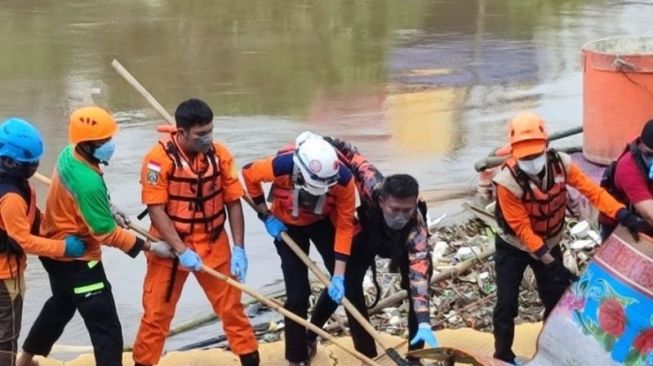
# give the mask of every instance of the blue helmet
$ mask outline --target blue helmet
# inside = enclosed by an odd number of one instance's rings
[[[19,162],[30,163],[38,162],[44,152],[43,141],[41,134],[35,127],[25,120],[17,118],[11,118],[0,124],[0,157],[7,157]]]

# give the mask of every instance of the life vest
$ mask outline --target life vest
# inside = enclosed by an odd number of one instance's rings
[[[289,176],[284,176],[276,177],[272,185],[268,198],[268,202],[273,202],[281,208],[290,212],[295,219],[301,214],[299,213],[321,216],[327,216],[334,210],[335,204],[335,198],[329,191],[326,195],[318,196],[313,196],[300,189],[303,184],[303,178],[298,167],[293,164],[293,173]],[[294,154],[295,148],[293,144],[280,149],[276,156],[286,154]]]
[[[175,132],[163,135],[159,142],[173,163],[173,170],[168,178],[168,200],[165,207],[166,212],[173,223],[177,232],[183,236],[192,234],[198,225],[202,225],[212,241],[216,240],[223,230],[225,219],[224,205],[222,193],[222,182],[217,154],[212,146],[208,152],[197,156],[204,159],[207,167],[203,172],[196,172],[181,152],[174,139]]]
[[[504,168],[509,170],[514,180],[521,189],[522,193],[520,198],[529,217],[532,230],[545,241],[558,236],[563,230],[565,223],[566,197],[566,169],[558,153],[550,148],[547,153],[546,180],[541,186],[549,188],[544,191],[519,168],[515,159],[511,159],[504,163]],[[499,226],[505,234],[515,235],[514,231],[508,224],[503,215],[499,201],[497,201],[495,215]]]

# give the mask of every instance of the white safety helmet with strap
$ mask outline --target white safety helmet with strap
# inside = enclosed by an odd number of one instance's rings
[[[306,131],[299,135],[296,140],[296,148],[293,157],[293,161],[295,165],[299,170],[303,179],[302,189],[314,196],[320,196],[324,195],[328,192],[329,188],[337,183],[339,176],[339,161],[336,153],[333,147],[319,135]]]

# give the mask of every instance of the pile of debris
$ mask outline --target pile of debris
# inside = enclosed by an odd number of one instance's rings
[[[462,225],[443,227],[434,232],[432,237],[434,274],[431,289],[431,322],[435,330],[446,328],[458,328],[467,327],[483,331],[492,331],[492,314],[496,299],[496,290],[494,264],[493,258],[495,229],[477,218]],[[400,298],[400,274],[389,272],[389,260],[377,259],[377,279],[381,287],[381,306],[370,310],[372,322],[377,329],[396,335],[407,336],[407,317],[408,301],[402,300],[391,306],[383,306],[385,298]],[[584,221],[579,223],[568,221],[570,229],[561,242],[566,267],[576,273],[582,271],[600,242],[598,234]],[[525,273],[520,294],[520,307],[516,323],[541,321],[543,317],[543,308],[540,301],[533,272],[528,268]],[[368,304],[372,304],[376,296],[376,291],[371,279],[371,273],[368,273],[363,284]],[[334,333],[339,333],[346,322],[344,310],[340,308],[332,324],[326,328]],[[313,302],[318,297],[321,287],[315,286]],[[451,271],[462,265],[465,271]]]
[[[432,255],[434,271],[431,283],[431,320],[434,330],[466,327],[488,332],[492,332],[492,314],[496,299],[496,288],[493,255],[496,224],[485,219],[473,219],[462,225],[445,226],[432,231],[431,243],[433,247]],[[377,305],[369,311],[372,323],[376,329],[395,335],[407,337],[408,307],[407,292],[400,287],[400,274],[390,272],[389,260],[377,258],[377,280],[381,289],[380,299]],[[561,243],[564,255],[564,265],[573,272],[580,273],[589,261],[600,242],[599,234],[585,221],[578,222],[567,221],[568,229]],[[254,326],[257,337],[264,342],[274,342],[281,339],[284,326],[283,317],[271,311],[265,305],[255,302],[248,307],[248,316],[260,319]],[[519,314],[515,323],[542,321],[544,308],[540,304],[535,278],[529,267],[525,273],[521,288]],[[349,335],[344,308],[340,306],[325,328],[332,335]],[[377,293],[369,270],[363,283],[367,304],[373,304]],[[222,347],[227,346],[224,336],[190,345],[182,349],[201,348],[211,345]],[[312,310],[323,288],[319,281],[314,281],[310,302]],[[281,303],[284,299],[285,292],[281,289],[270,295]]]

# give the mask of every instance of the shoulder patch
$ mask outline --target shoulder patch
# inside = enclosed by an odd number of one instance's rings
[[[161,165],[159,163],[149,160],[147,166],[147,171],[146,178],[148,183],[153,185],[157,183],[158,183],[161,169]]]

